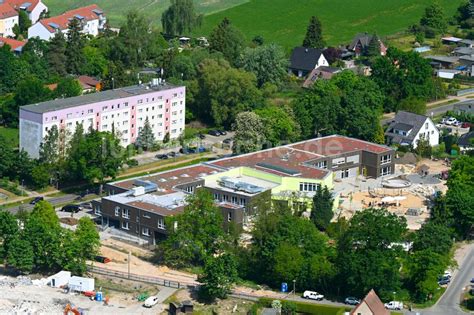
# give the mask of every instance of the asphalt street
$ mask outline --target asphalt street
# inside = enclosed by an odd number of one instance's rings
[[[78,201],[75,199],[79,196],[75,194],[69,194],[58,197],[53,197],[51,198],[45,197],[45,201],[46,200],[52,204],[53,206],[65,204],[74,202]],[[14,214],[16,214],[21,209],[27,211],[33,209],[34,205],[32,205],[28,203],[24,203],[20,205],[4,209]]]

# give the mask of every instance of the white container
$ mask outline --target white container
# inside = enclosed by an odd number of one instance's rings
[[[87,278],[75,276],[74,276],[69,279],[68,287],[69,285],[70,290],[79,292],[90,291],[94,291],[95,287],[95,280],[92,278]]]
[[[58,288],[64,286],[68,284],[71,277],[71,272],[67,271],[61,271],[56,274],[49,277],[48,276],[47,282],[51,287]]]

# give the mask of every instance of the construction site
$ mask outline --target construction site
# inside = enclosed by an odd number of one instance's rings
[[[335,183],[335,191],[340,195],[340,202],[334,218],[336,220],[341,217],[350,218],[358,211],[371,207],[383,207],[392,213],[405,217],[407,221],[407,225],[410,230],[417,230],[430,216],[430,209],[433,199],[437,192],[445,193],[447,189],[446,182],[447,172],[450,166],[446,161],[425,159],[412,163],[402,163],[396,165],[394,174],[383,178],[371,179],[360,176]]]

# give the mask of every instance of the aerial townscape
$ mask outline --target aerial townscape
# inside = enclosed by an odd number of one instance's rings
[[[75,314],[106,314],[393,315],[453,315],[474,314],[474,0],[303,0],[161,0],[94,0],[0,0],[0,291],[0,314]]]

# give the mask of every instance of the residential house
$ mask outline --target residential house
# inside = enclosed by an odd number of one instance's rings
[[[319,68],[313,69],[306,79],[304,83],[303,82],[303,87],[308,88],[312,86],[318,79],[328,80],[332,78],[335,74],[340,73],[342,70],[339,68],[324,66],[320,66]]]
[[[438,129],[429,117],[399,110],[385,132],[385,136],[389,144],[409,145],[416,149],[419,140],[424,139],[428,141],[430,146],[435,146],[439,144],[439,136],[440,134]]]
[[[37,37],[47,41],[54,37],[56,32],[62,32],[66,35],[68,31],[68,27],[71,20],[75,19],[79,20],[83,33],[88,35],[97,36],[102,29],[103,31],[106,21],[105,13],[95,4],[69,11],[68,11],[60,15],[40,20],[28,29],[28,38]]]
[[[457,47],[452,51],[452,55],[457,56],[470,56],[474,55],[474,48],[470,47]]]
[[[31,157],[37,158],[39,154],[39,147],[50,128],[54,125],[70,134],[74,132],[77,123],[83,124],[84,130],[93,128],[99,131],[115,131],[120,133],[121,143],[124,146],[134,143],[147,118],[157,140],[163,140],[167,133],[171,139],[177,139],[184,131],[185,125],[185,87],[166,84],[154,79],[153,83],[120,88],[68,98],[63,98],[20,107],[20,117],[19,121],[20,133],[20,148],[24,149]]]
[[[319,49],[302,47],[296,47],[292,52],[290,59],[289,73],[297,75],[299,77],[304,77],[309,74],[313,70],[322,66],[329,66],[329,64],[323,53],[323,50]]]
[[[14,26],[18,24],[19,22],[19,15],[17,11],[8,3],[2,3],[0,0],[0,37],[11,37],[15,36],[15,35],[13,31]]]
[[[453,69],[459,62],[459,58],[461,57],[455,56],[438,56],[431,55],[423,57],[430,60],[430,63],[433,68],[438,69],[444,68],[445,69]]]
[[[2,45],[6,45],[10,46],[11,51],[15,53],[17,55],[21,54],[22,50],[24,46],[27,42],[25,41],[21,41],[9,38],[1,37],[0,38],[0,47],[4,46]]]
[[[33,24],[37,22],[44,13],[48,12],[47,6],[40,0],[5,0],[3,1],[9,4],[18,11],[22,10],[26,12],[30,20]]]
[[[472,150],[474,149],[474,131],[470,131],[470,132],[464,134],[458,139],[458,143],[457,143],[460,148],[461,153]]]
[[[84,75],[80,75],[77,79],[82,87],[83,91],[83,94],[95,92],[101,90],[101,85],[100,81],[92,77]]]
[[[365,296],[365,298],[355,308],[350,311],[350,315],[390,315],[390,310],[385,309],[384,305],[373,289]]]
[[[374,178],[394,174],[394,150],[386,146],[337,135],[333,135],[251,153],[226,158],[140,177],[109,183],[104,186],[107,196],[94,203],[94,212],[99,216],[103,226],[109,226],[153,243],[165,237],[167,233],[166,218],[181,213],[186,205],[186,197],[199,189],[205,189],[211,193],[215,203],[222,213],[224,228],[232,224],[238,227],[244,227],[251,219],[260,205],[268,206],[270,202],[284,203],[300,211],[311,211],[312,198],[323,185],[332,190],[334,186],[333,179],[342,180],[362,174]],[[334,205],[338,206],[339,196],[334,192]]]
[[[348,47],[348,50],[352,52],[357,56],[361,55],[365,52],[368,47],[373,36],[367,33],[358,33],[353,39],[351,43]],[[383,42],[379,39],[380,47],[380,55],[385,56],[387,51],[387,48]]]

